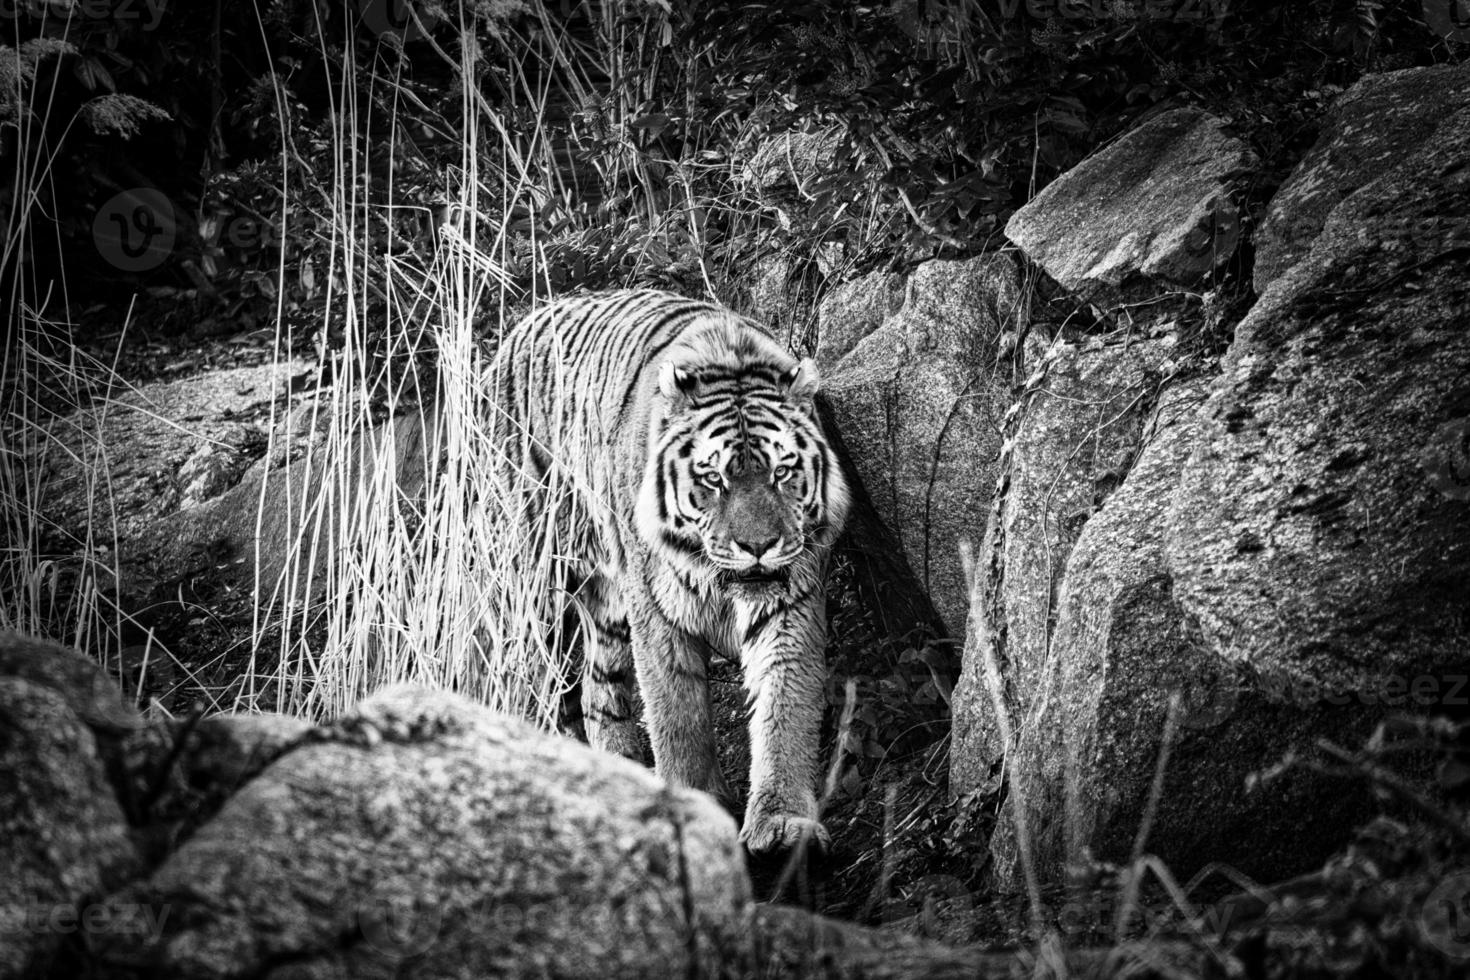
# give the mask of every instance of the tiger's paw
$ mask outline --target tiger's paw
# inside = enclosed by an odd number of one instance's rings
[[[830,835],[824,826],[817,820],[793,814],[771,813],[748,817],[739,837],[752,855],[765,855],[781,853],[814,852],[817,857],[826,854],[831,845]]]

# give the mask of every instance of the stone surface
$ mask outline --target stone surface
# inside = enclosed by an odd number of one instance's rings
[[[999,884],[1018,887],[1022,853],[1033,855],[1043,880],[1054,880],[1086,851],[1107,861],[1126,861],[1140,845],[1182,875],[1209,861],[1223,861],[1256,876],[1282,877],[1309,867],[1345,839],[1367,804],[1360,790],[1299,771],[1249,795],[1240,792],[1247,775],[1321,739],[1357,746],[1389,710],[1442,711],[1470,661],[1470,511],[1443,456],[1445,433],[1461,431],[1470,415],[1470,284],[1464,273],[1470,211],[1470,108],[1447,116],[1419,146],[1333,207],[1308,254],[1274,282],[1242,322],[1216,376],[1165,390],[1151,438],[1123,484],[1083,526],[1058,587],[1054,628],[1036,693],[1011,700],[1017,742],[1005,765],[1021,819],[1007,810],[990,845]],[[973,639],[1005,653],[1011,640],[1006,621],[977,608]],[[1158,766],[1165,766],[1157,805],[1149,797]],[[1165,730],[1173,696],[1180,702],[1172,735]]]
[[[997,523],[992,525],[980,553],[980,606],[995,629],[1004,696],[1013,717],[1035,698],[1051,645],[1058,587],[1073,545],[1086,522],[1126,476],[1141,443],[1143,426],[1162,377],[1159,371],[1172,346],[1162,341],[1136,341],[1125,336],[1076,342],[1028,342],[1025,358],[1040,379],[1025,392],[1005,468],[1005,491]],[[985,787],[1004,753],[976,633],[967,638],[960,681],[954,696],[951,787],[958,794]]]
[[[297,359],[261,366],[214,371],[196,377],[146,384],[52,421],[44,438],[26,444],[27,464],[40,474],[41,494],[34,503],[43,520],[43,539],[68,552],[81,547],[77,531],[84,528],[117,566],[116,586],[126,612],[172,598],[178,580],[201,570],[236,587],[251,587],[258,557],[267,593],[311,528],[302,511],[321,492],[326,466],[318,452],[309,478],[303,455],[308,446],[320,446],[334,410],[346,418],[361,407],[353,394],[341,395],[349,404],[329,408],[331,392],[322,400],[317,369],[307,360]],[[359,436],[347,465],[354,480],[364,467],[381,472],[383,451],[392,452],[403,493],[414,493],[422,478],[424,437],[420,414],[408,412]]]
[[[1447,117],[1416,151],[1336,205],[1309,255],[1272,286],[1240,325],[1206,409],[1199,448],[1182,473],[1169,517],[1166,545],[1177,601],[1196,618],[1213,649],[1282,682],[1350,689],[1465,665],[1470,647],[1470,505],[1443,491],[1422,461],[1442,428],[1470,415],[1470,280],[1465,273],[1470,241],[1470,108]],[[1393,234],[1403,226],[1417,229],[1410,237]]]
[[[140,727],[142,722],[135,712],[121,705],[116,682],[104,674],[96,663],[59,644],[7,631],[0,631],[0,676],[24,680],[51,690],[66,701],[68,708],[79,720],[97,730],[115,733],[121,733]]]
[[[1055,180],[1009,219],[1005,234],[1061,285],[1091,302],[1110,303],[1131,294],[1133,287],[1141,284],[1146,292],[1199,285],[1235,251],[1240,230],[1238,208],[1232,199],[1234,182],[1257,164],[1253,154],[1241,141],[1225,133],[1222,121],[1197,109],[1183,108],[1159,114]]]
[[[268,415],[270,403],[304,381],[312,368],[307,361],[295,360],[271,365],[218,371],[178,381],[156,382],[119,393],[51,424],[47,438],[36,445],[30,463],[47,481],[42,513],[59,527],[68,530],[100,524],[102,515],[117,517],[116,533],[126,541],[148,534],[162,518],[218,495],[266,450],[269,427],[254,419]]]
[[[896,273],[873,272],[834,287],[821,301],[818,308],[818,338],[814,359],[823,373],[829,373],[857,344],[880,326],[887,317],[897,312],[903,306],[904,278]]]
[[[741,277],[741,282],[750,292],[746,308],[741,312],[771,327],[773,332],[779,332],[779,323],[789,318],[787,285],[791,276],[791,261],[783,253],[775,256],[760,256]]]
[[[391,470],[397,478],[397,491],[407,500],[422,491],[428,436],[423,414],[408,411],[358,435],[346,459],[333,461],[343,471],[327,481],[323,460],[317,459],[309,466],[299,460],[285,467],[262,460],[250,468],[233,487],[211,500],[175,515],[172,538],[158,546],[154,562],[191,569],[203,562],[235,564],[237,580],[249,587],[257,570],[265,595],[270,595],[297,555],[309,556],[316,522],[313,507],[325,491],[332,503],[323,520],[323,541],[340,541],[340,531],[332,522],[351,509],[371,475]]]
[[[1081,531],[1057,590],[1055,629],[1034,687],[1016,709],[1018,744],[1008,763],[1012,797],[1023,810],[1026,833],[1008,806],[990,843],[996,883],[1007,890],[1021,888],[1023,846],[1042,881],[1057,881],[1088,852],[1101,861],[1131,861],[1140,827],[1152,820],[1143,851],[1161,857],[1176,875],[1187,876],[1210,860],[1224,861],[1254,877],[1277,879],[1319,863],[1368,810],[1362,793],[1304,772],[1247,795],[1246,776],[1276,763],[1284,752],[1322,735],[1358,745],[1381,714],[1356,706],[1303,705],[1264,689],[1210,646],[1173,595],[1164,552],[1165,521],[1172,493],[1203,424],[1199,410],[1208,388],[1198,380],[1170,387],[1160,401],[1147,445],[1125,481]],[[1162,794],[1150,815],[1150,788],[1167,744]],[[1174,731],[1166,732],[1170,698],[1178,696]]]
[[[1254,285],[1260,294],[1309,252],[1332,209],[1353,193],[1401,163],[1405,155],[1421,147],[1445,117],[1470,105],[1470,65],[1446,65],[1364,76],[1335,102],[1323,122],[1322,136],[1274,196],[1252,239],[1255,249]],[[1384,214],[1375,221],[1376,231],[1399,237],[1413,232],[1412,227],[1390,228],[1394,218]]]
[[[112,969],[148,967],[152,976],[204,978],[261,974],[290,961],[294,976],[392,976],[407,967],[423,976],[641,976],[716,953],[710,946],[690,946],[703,918],[728,924],[741,916],[750,896],[733,820],[708,796],[669,789],[648,770],[491,713],[447,693],[402,688],[377,696],[255,777],[146,880],[110,897],[109,908],[168,908],[162,933],[110,936],[101,958]]]
[[[105,732],[118,730],[121,721],[131,721],[115,698],[105,706],[102,694],[106,679],[94,664],[60,646],[7,633],[0,635],[0,977],[46,975],[62,945],[119,925],[122,920],[94,911],[103,895],[142,867],[112,783],[93,723]]]
[[[278,714],[141,722],[106,700],[89,660],[56,645],[0,634],[0,977],[145,977],[638,977],[682,975],[899,979],[1011,976],[1025,964],[1011,954],[985,955],[753,902],[733,821],[705,794],[670,789],[646,769],[504,718],[446,692],[401,687],[380,693],[331,725],[317,726]]]
[[[967,609],[967,591],[959,554],[960,540],[981,535],[993,488],[1000,427],[1009,392],[1009,367],[997,357],[997,341],[1020,299],[1015,263],[1007,256],[992,255],[959,262],[933,261],[915,269],[904,305],[842,359],[823,384],[832,417],[866,496],[889,529],[952,636],[960,633]]]
[[[842,134],[837,128],[812,132],[787,132],[774,135],[765,140],[746,163],[741,172],[741,180],[754,190],[768,193],[779,188],[800,188],[832,166]]]

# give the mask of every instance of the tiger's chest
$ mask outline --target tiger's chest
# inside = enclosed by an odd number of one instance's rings
[[[738,639],[740,612],[733,601],[716,587],[712,575],[702,576],[652,558],[639,572],[628,576],[634,580],[630,585],[644,594],[644,600],[657,606],[670,621],[686,633],[702,638],[710,644],[718,654],[730,659],[739,659]]]

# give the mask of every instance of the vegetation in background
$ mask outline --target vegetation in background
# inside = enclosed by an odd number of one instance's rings
[[[504,323],[540,298],[569,290],[648,283],[747,305],[750,271],[775,258],[805,303],[850,273],[997,248],[1006,218],[1054,177],[1153,110],[1192,103],[1224,115],[1264,160],[1247,208],[1257,213],[1309,143],[1324,107],[1362,72],[1463,59],[1464,47],[1428,34],[1419,0],[1042,3],[966,0],[538,4],[516,0],[419,4],[413,29],[381,30],[360,2],[309,0],[169,6],[157,22],[135,3],[108,4],[23,3],[0,29],[0,207],[7,220],[0,270],[7,330],[0,377],[5,420],[0,458],[0,625],[53,636],[112,658],[143,636],[143,657],[187,666],[163,709],[202,695],[214,706],[331,714],[385,678],[438,682],[549,723],[563,687],[543,634],[545,586],[558,576],[556,540],[516,542],[522,564],[506,564],[505,501],[490,491],[494,457],[475,380]],[[297,537],[286,573],[246,594],[140,610],[120,601],[105,469],[95,468],[95,519],[87,529],[47,525],[45,472],[31,463],[58,449],[47,430],[75,405],[107,406],[126,385],[158,376],[171,356],[249,331],[272,355],[309,354],[321,366],[321,425],[311,446],[266,446]],[[950,655],[921,637],[871,637],[881,653],[841,663],[863,694],[841,741],[831,801],[883,846],[852,858],[864,887],[833,902],[851,915],[890,920],[918,891],[887,887],[937,868],[967,890],[979,874],[964,849],[983,836],[987,814],[940,801]],[[146,212],[172,244],[147,270],[122,269],[98,248],[97,218],[118,195],[156,189],[169,207]],[[433,406],[434,424],[378,435],[380,423],[405,407]],[[222,617],[229,649],[193,650]]]

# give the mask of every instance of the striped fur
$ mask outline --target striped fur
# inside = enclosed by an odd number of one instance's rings
[[[789,847],[808,837],[827,842],[816,807],[817,743],[825,677],[825,572],[830,549],[845,520],[849,495],[836,457],[824,436],[813,404],[818,375],[810,361],[799,362],[750,322],[711,304],[653,291],[622,291],[561,299],[533,313],[507,334],[490,373],[500,436],[523,476],[542,481],[552,466],[579,488],[576,518],[586,529],[575,550],[584,575],[576,594],[588,628],[580,700],[589,741],[595,746],[640,759],[639,700],[658,772],[671,781],[733,800],[716,760],[707,678],[709,651],[740,660],[750,708],[751,782],[741,835],[753,852]]]

